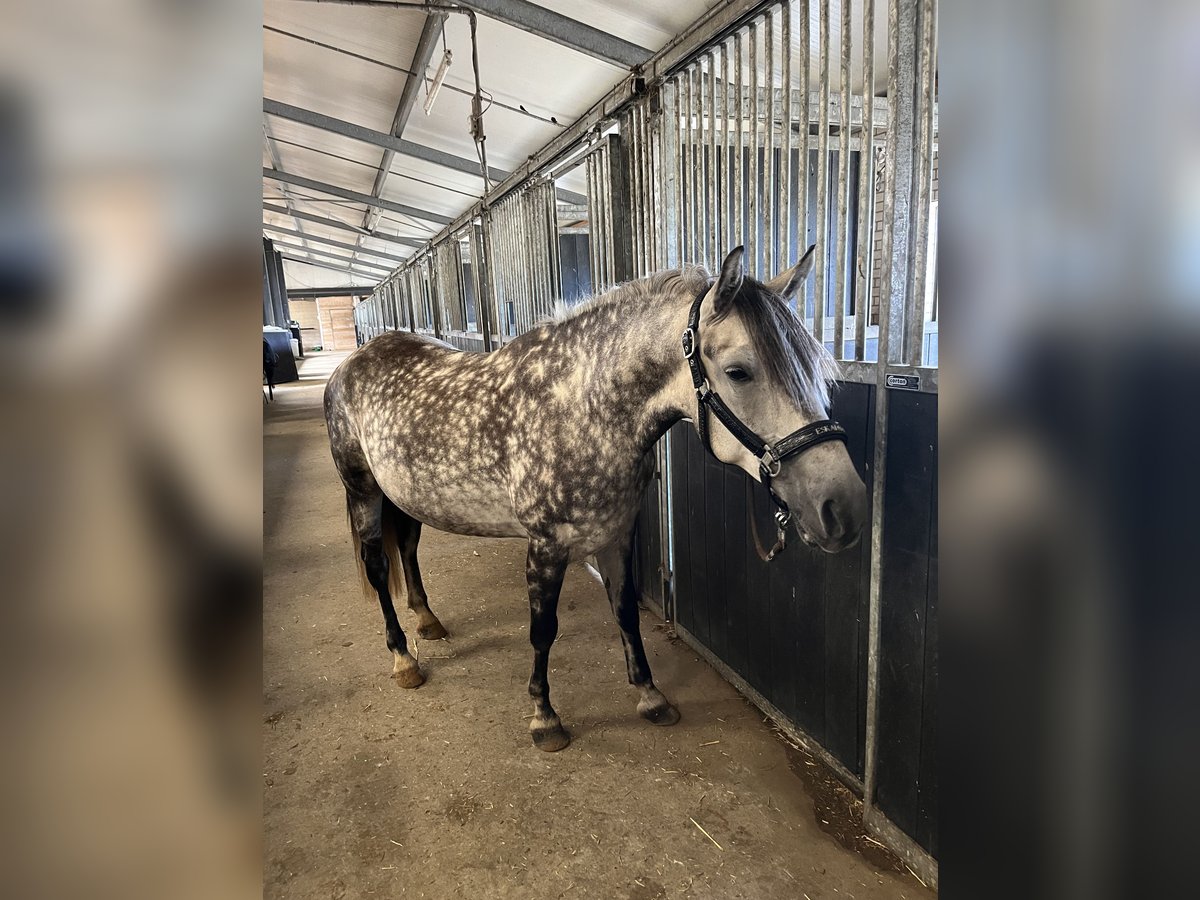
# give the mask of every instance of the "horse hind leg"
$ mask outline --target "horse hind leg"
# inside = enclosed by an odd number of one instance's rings
[[[394,658],[393,676],[403,688],[418,688],[425,680],[416,661],[409,652],[405,635],[399,624],[394,606],[389,582],[390,565],[384,539],[383,506],[385,499],[377,487],[373,492],[355,493],[347,489],[348,512],[352,531],[366,581],[377,594],[385,622],[386,643]]]
[[[389,501],[385,495],[382,502],[385,525],[385,544],[389,527],[394,537],[398,563],[402,569],[407,603],[418,619],[418,636],[426,640],[438,640],[447,637],[448,633],[438,618],[429,608],[428,599],[421,576],[417,555],[422,526],[419,521],[409,516]]]

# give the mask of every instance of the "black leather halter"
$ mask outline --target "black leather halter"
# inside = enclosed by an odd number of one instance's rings
[[[704,372],[700,350],[699,329],[702,301],[709,291],[707,287],[694,301],[690,310],[688,324],[682,336],[683,353],[688,362],[697,400],[697,426],[705,450],[714,455],[710,442],[707,412],[711,411],[740,443],[756,457],[759,463],[761,480],[776,507],[777,542],[768,553],[758,550],[765,561],[769,561],[786,547],[786,529],[791,519],[791,512],[787,504],[771,487],[771,480],[780,473],[783,462],[818,444],[833,440],[847,441],[845,429],[836,421],[829,419],[815,421],[791,433],[772,445],[765,441],[741,421],[710,385]]]

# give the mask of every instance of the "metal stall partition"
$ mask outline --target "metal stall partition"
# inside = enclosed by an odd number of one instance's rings
[[[744,245],[748,273],[763,280],[792,265],[812,242],[817,245],[814,272],[795,310],[843,367],[830,414],[848,429],[848,451],[870,494],[870,526],[857,548],[831,557],[795,542],[769,565],[761,562],[749,538],[749,523],[770,534],[772,509],[759,484],[706,454],[691,423],[680,423],[668,435],[662,509],[670,530],[658,540],[646,524],[655,509],[644,503],[635,557],[647,572],[665,545],[671,590],[664,604],[680,635],[864,797],[864,821],[927,880],[937,883],[936,725],[937,669],[936,291],[927,283],[932,210],[936,194],[936,3],[932,0],[891,0],[887,10],[886,87],[877,57],[875,1],[835,5],[826,0],[771,4],[669,74],[657,93],[658,117],[630,112],[621,132],[631,157],[629,191],[642,203],[654,191],[662,229],[644,226],[633,204],[633,267],[697,263],[713,271],[732,247]],[[652,602],[652,576],[638,580]]]
[[[489,227],[492,250],[490,271],[497,308],[500,312],[497,335],[501,342],[506,342],[529,329],[540,319],[550,314],[561,298],[555,188],[552,179],[542,177],[527,186],[509,193],[490,208]]]

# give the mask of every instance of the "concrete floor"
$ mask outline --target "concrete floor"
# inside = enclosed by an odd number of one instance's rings
[[[264,892],[267,897],[586,898],[918,898],[931,896],[900,863],[857,829],[855,799],[811,758],[782,739],[757,711],[650,613],[643,613],[643,632],[657,685],[679,706],[683,720],[672,728],[657,728],[635,715],[636,692],[627,684],[621,645],[601,586],[580,566],[569,571],[560,605],[561,632],[550,661],[554,703],[574,742],[557,755],[534,750],[527,733],[529,667],[523,545],[520,541],[465,538],[426,530],[420,553],[431,606],[450,632],[450,639],[415,646],[428,683],[414,691],[394,684],[377,601],[361,595],[345,518],[343,494],[329,455],[320,403],[325,379],[344,353],[305,359],[300,382],[277,387],[275,402],[264,410]]]

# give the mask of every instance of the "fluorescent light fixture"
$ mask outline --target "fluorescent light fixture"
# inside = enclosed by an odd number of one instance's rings
[[[427,95],[424,104],[424,112],[428,117],[445,78],[447,72],[452,63],[452,51],[446,49],[431,83],[427,81]]]

